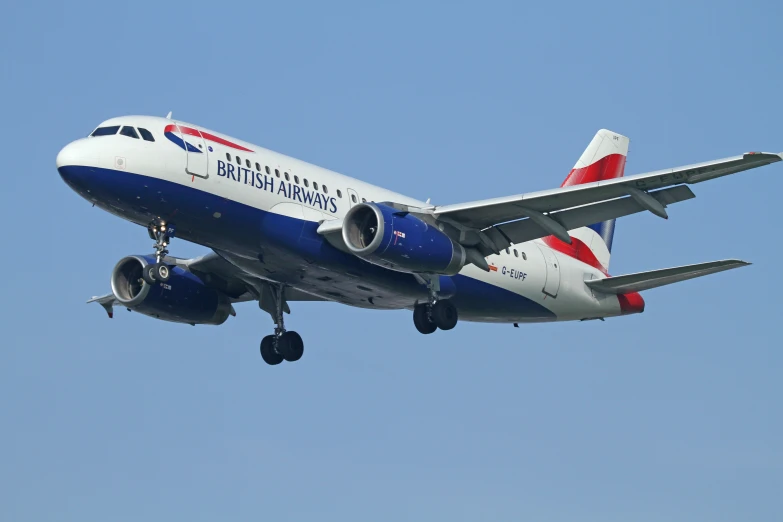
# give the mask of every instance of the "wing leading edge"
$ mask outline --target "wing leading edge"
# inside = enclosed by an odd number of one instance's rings
[[[677,185],[697,183],[781,161],[783,154],[752,152],[739,156],[642,174],[544,191],[459,204],[439,206],[427,212],[440,219],[447,218],[467,227],[481,230],[497,225],[526,218],[534,219],[541,216],[552,217],[550,213],[619,198],[632,198],[645,209],[665,218],[664,210],[647,196],[649,192]],[[558,235],[549,230],[548,234]]]

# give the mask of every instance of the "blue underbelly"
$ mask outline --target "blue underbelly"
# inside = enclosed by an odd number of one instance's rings
[[[245,265],[251,273],[296,286],[346,304],[371,308],[408,308],[426,299],[426,290],[412,275],[379,267],[333,247],[317,233],[318,224],[265,211],[192,187],[128,172],[80,166],[68,166],[59,168],[61,176],[70,187],[89,201],[114,214],[143,226],[159,216],[176,225],[178,237],[249,260]],[[441,276],[444,290],[450,289],[462,318],[477,321],[552,320],[556,316],[546,308],[516,293],[461,275],[451,277]]]

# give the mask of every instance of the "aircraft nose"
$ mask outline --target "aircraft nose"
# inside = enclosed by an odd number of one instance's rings
[[[56,158],[56,164],[58,171],[63,167],[74,165],[78,165],[78,149],[77,142],[72,142],[61,149]]]

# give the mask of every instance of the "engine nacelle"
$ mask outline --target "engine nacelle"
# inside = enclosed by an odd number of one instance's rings
[[[222,293],[208,287],[195,275],[179,267],[171,267],[171,277],[167,282],[150,285],[142,279],[142,271],[144,267],[155,262],[153,258],[142,256],[128,256],[119,261],[112,272],[111,279],[111,287],[116,300],[129,309],[162,320],[181,323],[221,325],[233,311],[229,298]]]
[[[371,263],[401,272],[455,275],[466,263],[466,253],[464,248],[434,226],[407,212],[401,211],[384,204],[374,203],[361,203],[350,209],[344,219],[342,230],[343,241],[353,253]]]

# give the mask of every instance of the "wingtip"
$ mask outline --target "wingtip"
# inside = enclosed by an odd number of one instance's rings
[[[728,263],[733,264],[737,267],[749,266],[753,264],[754,263],[738,259],[729,259],[725,261]]]

